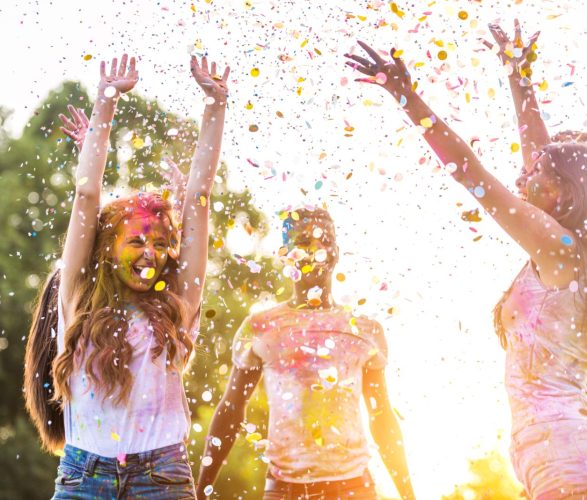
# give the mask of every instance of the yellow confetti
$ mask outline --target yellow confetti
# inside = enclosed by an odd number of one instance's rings
[[[250,100],[249,100],[245,106],[245,109],[249,110],[253,109],[253,105]]]
[[[546,80],[543,80],[539,85],[539,89],[542,91],[546,91],[548,88],[548,84]]]
[[[113,432],[111,432],[111,438],[116,441],[118,442],[120,441],[120,437],[117,433]]]
[[[56,449],[53,454],[59,457],[64,457],[65,455],[65,453],[63,449]]]
[[[224,243],[222,239],[220,238],[215,240],[214,240],[213,244],[214,248],[218,249],[223,247]]]
[[[207,205],[207,197],[203,195],[200,195],[200,197],[199,201],[201,206],[204,207]]]
[[[496,92],[493,88],[489,88],[487,94],[488,92],[488,96],[491,98],[495,97],[496,93]]]
[[[142,148],[145,144],[144,140],[142,138],[135,136],[134,136],[131,141],[132,145],[137,149],[138,149]]]
[[[258,77],[260,74],[260,69],[255,67],[251,69],[250,74],[253,77]]]
[[[308,42],[308,39],[306,39],[301,43],[300,47],[302,48],[306,46]]]
[[[295,221],[299,221],[300,218],[298,213],[294,211],[295,212],[291,212],[291,218]]]
[[[254,433],[247,434],[246,438],[245,438],[247,442],[252,443],[256,442],[262,439],[262,435],[261,434],[257,432],[252,432]]]
[[[395,14],[401,19],[404,17],[405,13],[399,9],[396,3],[394,2],[393,1],[390,5],[391,11]]]
[[[392,55],[392,57],[397,58],[401,57],[403,55],[404,51],[400,49],[397,50],[396,49]]]
[[[280,287],[275,293],[276,296],[278,296],[284,293],[285,289],[284,287]]]
[[[234,227],[235,223],[235,220],[233,219],[229,219],[226,224],[227,228],[231,228]]]
[[[458,15],[459,19],[464,20],[466,20],[468,17],[468,13],[466,11],[462,10],[458,12]]]
[[[438,52],[437,56],[439,60],[445,60],[447,57],[447,52],[443,50],[442,50]]]
[[[336,276],[337,281],[341,282],[345,281],[346,278],[344,274],[342,273],[337,273]]]
[[[520,149],[520,145],[517,143],[512,143],[510,148],[512,153],[518,152]]]
[[[314,267],[312,264],[307,264],[302,267],[301,272],[304,274],[306,274],[312,271]]]
[[[166,284],[163,280],[159,281],[154,285],[154,290],[159,292],[160,291],[164,290],[166,286]]]
[[[87,54],[83,56],[83,58],[86,62],[87,61],[91,60],[93,56],[89,54]]]
[[[429,117],[425,117],[420,120],[420,124],[424,127],[427,128],[431,128],[434,124],[431,118]]]

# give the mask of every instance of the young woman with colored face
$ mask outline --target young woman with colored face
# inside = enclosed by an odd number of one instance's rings
[[[383,329],[379,323],[363,316],[354,316],[352,312],[335,303],[332,297],[332,276],[339,254],[333,221],[325,209],[301,208],[284,213],[283,231],[284,245],[279,253],[286,261],[285,274],[294,280],[294,292],[291,299],[267,310],[249,315],[240,327],[234,339],[232,353],[233,366],[227,388],[211,422],[198,480],[197,495],[202,499],[211,494],[214,482],[244,420],[247,401],[263,375],[269,406],[269,427],[264,454],[269,464],[264,493],[264,500],[292,500],[300,498],[376,499],[375,487],[367,467],[370,455],[360,413],[360,400],[364,398],[369,414],[369,427],[382,459],[395,483],[402,499],[414,498],[405,455],[401,431],[387,394],[385,373],[387,346]]]
[[[521,43],[519,24],[516,23],[515,51],[505,48],[509,41],[497,25],[490,28],[500,46],[500,58],[510,66],[512,73],[510,80],[519,121],[524,160],[524,170],[517,183],[521,196],[515,196],[487,170],[464,141],[451,130],[428,106],[415,91],[407,67],[394,48],[390,51],[391,59],[384,58],[375,50],[359,41],[368,57],[347,54],[348,65],[366,75],[361,81],[380,85],[398,101],[414,124],[422,127],[423,136],[454,177],[527,253],[530,259],[496,309],[496,329],[506,353],[506,384],[512,412],[512,437],[511,456],[517,475],[532,499],[582,498],[587,492],[587,413],[585,406],[587,387],[587,313],[585,264],[587,237],[587,146],[569,142],[551,144],[538,110],[532,89],[528,85],[530,74],[527,63],[534,60],[535,35],[528,46]]]
[[[132,90],[138,80],[135,60],[124,55],[119,65],[115,58],[108,73],[102,62],[98,96],[87,129],[85,141],[81,136],[83,117],[72,112],[73,121],[65,122],[68,135],[80,138],[83,144],[76,173],[75,197],[61,261],[58,286],[53,275],[36,312],[29,345],[28,360],[36,358],[34,350],[48,344],[34,339],[47,330],[46,320],[54,319],[55,306],[50,299],[56,288],[57,327],[56,332],[58,353],[52,367],[55,400],[63,410],[64,443],[55,435],[40,432],[47,446],[54,449],[65,444],[56,482],[55,498],[193,498],[195,494],[185,443],[189,430],[190,419],[182,379],[182,372],[190,356],[197,331],[207,258],[209,198],[219,158],[226,103],[228,69],[219,77],[214,62],[209,72],[206,59],[191,59],[191,74],[207,96],[199,138],[186,188],[181,223],[181,246],[179,242],[179,228],[171,202],[158,194],[141,192],[100,206],[102,179],[106,162],[108,139],[117,101],[121,94]],[[28,399],[39,398],[34,386],[25,385]],[[33,411],[44,403],[28,404]],[[33,415],[37,423],[41,414]]]

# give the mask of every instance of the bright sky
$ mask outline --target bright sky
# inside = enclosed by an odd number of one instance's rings
[[[223,149],[233,189],[249,188],[257,206],[270,216],[273,232],[256,252],[272,253],[280,246],[277,211],[290,204],[326,202],[337,224],[342,257],[338,268],[348,279],[335,285],[337,300],[354,305],[361,297],[368,300],[358,311],[378,317],[387,330],[390,349],[389,387],[392,403],[405,419],[401,421],[416,492],[420,498],[438,498],[468,478],[467,461],[497,447],[507,457],[509,413],[503,382],[504,357],[492,327],[491,310],[524,262],[524,255],[485,214],[481,223],[462,222],[460,211],[477,207],[473,198],[437,168],[417,130],[405,124],[403,113],[390,97],[377,88],[352,82],[356,76],[344,66],[344,52],[355,50],[357,37],[381,49],[401,48],[407,62],[425,63],[412,71],[430,105],[467,140],[478,137],[483,163],[512,188],[522,155],[510,153],[510,145],[518,139],[507,81],[496,56],[482,49],[477,37],[488,37],[486,23],[498,20],[511,35],[514,17],[520,17],[525,35],[541,30],[535,80],[547,79],[548,90],[539,92],[548,130],[586,129],[585,92],[584,10],[579,2],[549,0],[397,2],[406,15],[400,20],[387,2],[230,0],[146,1],[4,0],[0,5],[4,71],[0,104],[15,110],[9,125],[17,135],[36,105],[64,79],[80,79],[94,96],[100,58],[108,59],[125,51],[140,57],[138,93],[159,100],[170,111],[198,119],[203,108],[201,93],[189,75],[189,52],[206,50],[214,60],[231,66],[231,96]],[[237,232],[231,247],[241,255],[256,250]],[[385,474],[377,473],[382,493],[394,493]],[[436,55],[441,48],[449,53],[443,67]],[[464,22],[456,15],[462,9],[469,14]],[[252,67],[261,70],[257,78],[250,76]],[[250,125],[258,125],[258,132],[249,132]]]

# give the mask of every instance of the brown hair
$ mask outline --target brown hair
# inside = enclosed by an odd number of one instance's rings
[[[58,403],[52,400],[54,385],[52,370],[52,363],[57,355],[58,301],[58,293],[60,274],[56,271],[49,275],[37,299],[25,352],[24,383],[24,392],[26,409],[39,433],[43,448],[51,452],[63,447],[65,439],[64,425],[62,408]]]
[[[76,285],[77,308],[70,326],[65,333],[65,350],[54,360],[53,369],[55,385],[54,401],[66,402],[71,396],[69,378],[82,362],[90,382],[104,399],[114,395],[114,404],[124,404],[128,399],[133,382],[133,377],[128,367],[133,354],[132,348],[126,338],[130,316],[120,296],[121,285],[115,275],[110,258],[118,225],[141,209],[168,221],[170,232],[170,248],[177,246],[177,229],[171,204],[159,195],[152,193],[139,193],[134,196],[117,200],[106,205],[101,212],[91,261],[87,272],[81,274]],[[158,293],[152,289],[146,292],[133,294],[133,302],[147,317],[153,330],[155,344],[152,350],[152,360],[156,359],[166,347],[168,366],[184,369],[193,348],[191,339],[184,327],[185,305],[183,300],[178,294],[177,274],[179,265],[170,252],[166,264],[161,273],[161,279],[166,282],[166,288]],[[90,342],[93,348],[86,357]]]

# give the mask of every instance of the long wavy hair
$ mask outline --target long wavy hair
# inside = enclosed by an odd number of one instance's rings
[[[575,267],[575,273],[577,281],[584,284],[579,287],[578,293],[583,311],[582,327],[587,323],[587,302],[583,288],[586,281],[587,233],[587,144],[571,142],[553,143],[546,146],[540,152],[540,165],[549,170],[560,179],[562,194],[557,206],[551,215],[564,227],[570,230],[575,234],[578,245],[577,260]],[[505,329],[502,322],[502,311],[503,305],[511,293],[514,282],[504,294],[494,309],[494,326],[502,347],[507,349],[507,341]]]
[[[134,352],[126,337],[131,315],[121,297],[123,285],[115,275],[111,255],[119,225],[139,211],[153,214],[166,222],[170,236],[168,258],[159,278],[167,283],[163,291],[132,292],[131,302],[145,314],[152,328],[155,344],[152,350],[152,359],[156,360],[166,348],[168,366],[183,370],[193,349],[193,343],[184,326],[186,307],[183,299],[179,296],[177,279],[178,271],[178,229],[171,203],[156,193],[139,193],[128,198],[118,199],[104,206],[101,211],[91,261],[86,272],[80,274],[74,291],[78,305],[70,325],[65,334],[65,350],[53,361],[53,373],[55,389],[52,400],[63,404],[71,398],[70,377],[77,369],[84,368],[91,385],[103,399],[112,397],[114,405],[126,404],[133,384],[133,377],[128,367]]]
[[[43,448],[50,452],[63,447],[65,439],[63,412],[60,404],[52,400],[54,389],[54,384],[52,370],[52,363],[57,355],[58,303],[58,294],[60,274],[58,270],[49,275],[39,295],[34,311],[25,352],[24,383],[24,392],[26,409],[39,433]]]

